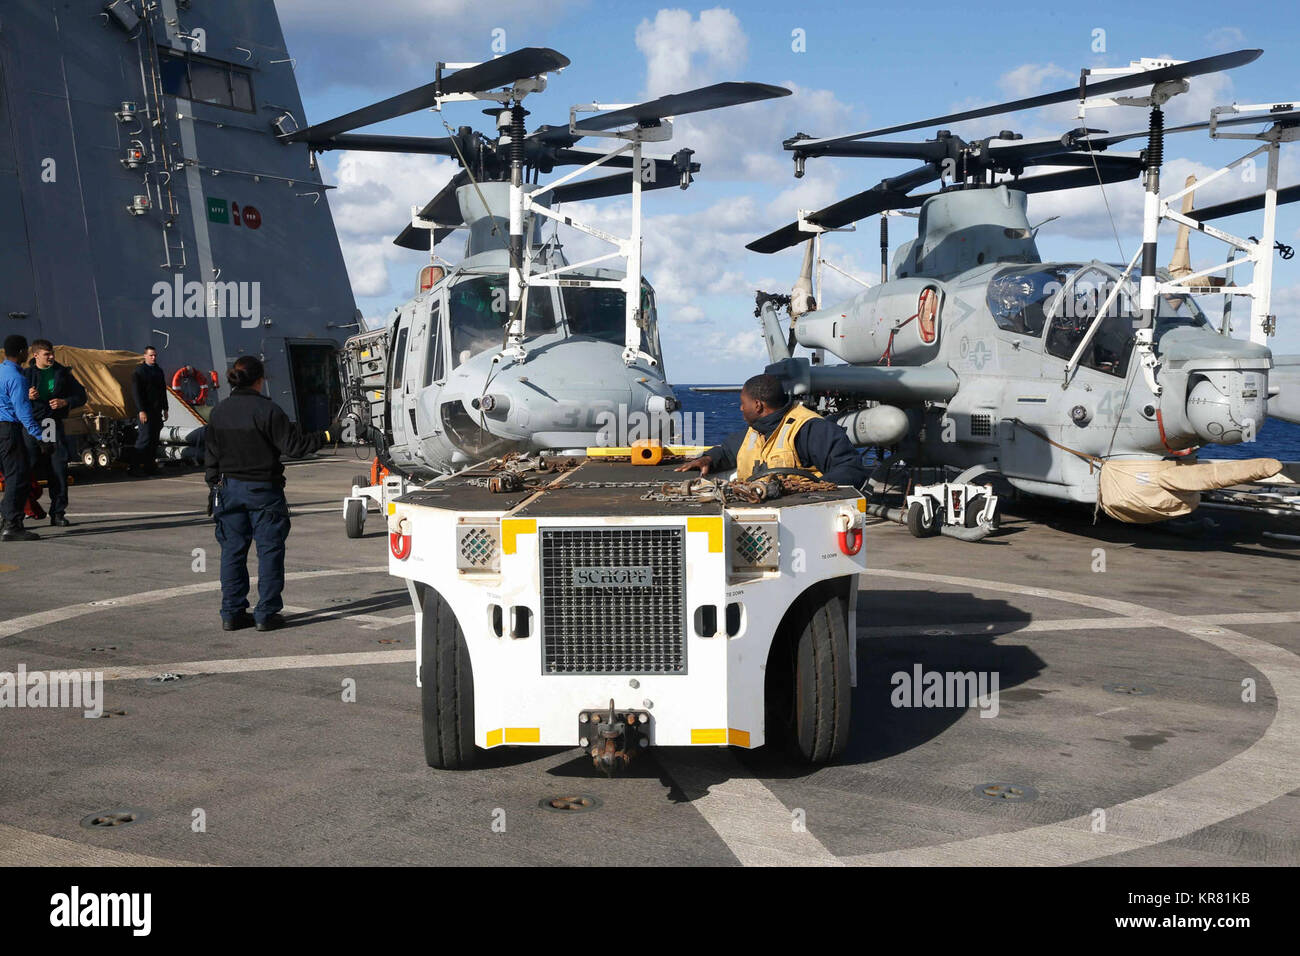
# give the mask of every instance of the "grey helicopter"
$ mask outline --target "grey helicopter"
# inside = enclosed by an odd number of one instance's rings
[[[785,87],[743,82],[725,82],[636,104],[581,104],[570,108],[568,124],[525,129],[524,98],[546,89],[547,75],[569,66],[569,58],[547,48],[524,48],[483,63],[438,63],[434,82],[320,124],[280,132],[284,142],[306,142],[314,152],[336,149],[390,151],[452,157],[462,168],[411,220],[394,242],[404,248],[430,251],[431,262],[421,270],[417,295],[394,310],[385,327],[352,337],[344,348],[345,415],[358,439],[374,443],[383,469],[409,479],[432,478],[502,454],[574,450],[602,443],[615,416],[640,416],[670,427],[679,404],[665,378],[654,289],[642,276],[642,192],[676,186],[686,190],[700,166],[686,148],[667,158],[643,155],[642,145],[672,138],[672,117],[790,95]],[[496,130],[489,136],[463,125],[441,137],[397,136],[350,132],[413,111],[467,101],[489,101]],[[559,211],[560,204],[622,195],[631,196],[631,234],[619,237]],[[560,224],[613,246],[613,251],[569,263],[557,238]],[[345,511],[350,535],[360,536],[367,498],[385,499],[372,470],[372,479],[358,478]],[[463,258],[455,266],[437,259],[433,247],[456,230],[467,232]],[[589,136],[613,140],[607,151],[575,148]],[[539,178],[564,165],[578,168],[544,183]],[[601,167],[617,170],[608,176],[581,178]],[[545,223],[556,224],[556,231],[544,238]]]
[[[1274,359],[1264,340],[1276,327],[1270,308],[1271,262],[1275,247],[1288,259],[1292,250],[1273,239],[1276,205],[1300,199],[1300,187],[1277,188],[1278,149],[1300,131],[1300,114],[1290,102],[1216,107],[1207,122],[1164,128],[1163,103],[1189,88],[1188,78],[1245,65],[1263,51],[1248,50],[1190,61],[1141,59],[1124,68],[1083,70],[1077,88],[845,136],[817,138],[800,133],[784,142],[801,177],[809,157],[828,156],[920,159],[924,164],[815,212],[800,211],[798,220],[748,244],[749,250],[769,254],[807,242],[801,274],[790,295],[758,293],[756,312],[771,362],[765,371],[782,377],[790,393],[839,421],[857,445],[879,449],[878,478],[900,464],[910,471],[935,466],[955,480],[912,489],[901,508],[874,512],[906,523],[917,537],[941,532],[974,541],[997,526],[997,503],[988,479],[997,475],[1018,492],[1066,501],[1098,503],[1119,520],[1145,522],[1186,513],[1197,505],[1197,492],[1276,474],[1280,463],[1264,458],[1239,466],[1183,463],[1197,446],[1251,441],[1268,416],[1300,421],[1300,397],[1290,383],[1300,359],[1278,358],[1278,381],[1269,385]],[[1133,180],[1141,175],[1145,186],[1143,241],[1130,262],[1042,262],[1027,214],[1028,195]],[[1190,212],[1192,184],[1162,197],[1159,184],[1165,134],[1201,130],[1216,138],[1256,139],[1258,146],[1201,183],[1263,153],[1268,157],[1267,190],[1256,195]],[[876,137],[1055,104],[1078,100],[1080,120],[1095,106],[1133,106],[1148,109],[1148,128],[1119,134],[1081,126],[1055,138],[1027,139],[1009,129],[970,142],[942,128],[929,141],[899,142]],[[812,292],[812,269],[821,235],[878,213],[881,217],[881,280],[846,302],[820,308]],[[1193,272],[1184,253],[1188,229],[1226,242],[1233,251],[1227,262]],[[1180,224],[1178,274],[1157,267],[1156,230],[1165,218]],[[1266,212],[1260,239],[1236,237],[1208,223],[1257,208]],[[887,218],[916,208],[918,235],[889,255]],[[1249,341],[1232,337],[1232,300],[1245,295],[1251,302]],[[1224,317],[1216,326],[1197,304],[1197,294],[1224,295]],[[1141,154],[1115,153],[1109,147],[1135,138],[1147,140]],[[1251,282],[1234,281],[1234,270],[1253,265]],[[1224,129],[1252,124],[1262,129],[1242,135]],[[813,350],[812,357],[794,357],[797,344]],[[1032,167],[1057,167],[1054,171],[1023,176]],[[781,331],[780,310],[790,314],[788,330]],[[1146,95],[1115,95],[1145,86]],[[937,180],[938,191],[913,192]],[[846,364],[820,362],[827,352]]]

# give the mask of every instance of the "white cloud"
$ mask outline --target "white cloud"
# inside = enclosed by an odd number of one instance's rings
[[[389,275],[389,265],[409,265],[412,290],[415,272],[426,260],[425,254],[396,247],[391,242],[410,220],[411,205],[423,206],[451,177],[458,167],[446,158],[386,153],[342,152],[334,162],[333,178],[339,187],[328,195],[354,294],[360,298],[390,295],[395,291]]]
[[[1239,28],[1231,26],[1223,26],[1210,31],[1205,38],[1205,42],[1209,47],[1217,52],[1229,52],[1244,48],[1247,44],[1243,33]]]
[[[390,0],[361,4],[353,0],[277,0],[276,6],[290,52],[301,57],[300,51],[311,49],[311,59],[299,59],[298,73],[314,85],[345,84],[387,90],[432,81],[434,61],[455,62],[484,61],[501,52],[500,43],[508,50],[541,45],[537,40],[540,30],[580,4],[580,0],[549,0],[544,5],[530,0],[494,0],[490,4],[469,0]]]
[[[709,84],[725,78],[722,74],[739,68],[747,58],[748,41],[739,20],[730,10],[715,8],[702,11],[696,19],[685,9],[660,9],[653,20],[642,20],[636,29],[635,43],[646,59],[646,92],[653,97]]]

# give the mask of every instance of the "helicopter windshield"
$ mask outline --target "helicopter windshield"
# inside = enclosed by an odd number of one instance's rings
[[[626,322],[625,295],[619,288],[564,286],[561,290],[564,313],[570,335],[592,337],[620,345],[624,343]],[[661,360],[654,290],[643,279],[641,289],[640,349]]]
[[[1002,270],[988,283],[987,304],[995,323],[1002,329],[1024,335],[1041,336],[1045,324],[1046,306],[1061,289],[1075,267],[1067,266],[1036,266]]]
[[[1164,334],[1172,329],[1184,327],[1204,327],[1208,325],[1208,321],[1191,295],[1185,294],[1166,294],[1157,296],[1157,306],[1155,327],[1153,337],[1157,344]]]
[[[509,319],[508,278],[503,273],[465,279],[453,285],[449,292],[449,317],[453,363],[458,366],[468,357],[490,348],[499,348],[503,343],[504,331]],[[524,338],[557,330],[550,289],[536,288],[529,291]]]

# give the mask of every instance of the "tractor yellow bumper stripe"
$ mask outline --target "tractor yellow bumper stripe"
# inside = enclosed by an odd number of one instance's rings
[[[508,728],[504,728],[504,737],[505,743],[513,743],[517,744],[526,743],[540,743],[540,728]]]
[[[746,748],[750,748],[750,732],[729,728],[728,733],[728,742],[732,745]]]
[[[501,522],[502,550],[504,554],[516,554],[516,535],[537,533],[537,523],[535,519],[503,519]]]
[[[499,729],[488,731],[486,739],[486,746],[489,748],[499,746],[502,742],[503,731]]]
[[[727,744],[728,731],[724,728],[718,729],[692,729],[691,734],[691,744]]]
[[[719,516],[702,516],[698,517],[688,517],[687,524],[687,532],[704,532],[708,534],[708,551],[712,553],[719,553],[723,551],[723,518]]]

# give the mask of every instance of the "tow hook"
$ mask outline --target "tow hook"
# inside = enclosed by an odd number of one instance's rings
[[[579,718],[579,732],[581,744],[592,758],[594,766],[608,776],[612,776],[621,770],[626,769],[637,750],[648,746],[649,738],[643,733],[650,717],[646,712],[617,710],[612,698],[606,711],[584,711]]]

